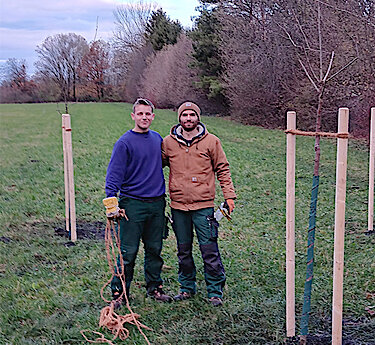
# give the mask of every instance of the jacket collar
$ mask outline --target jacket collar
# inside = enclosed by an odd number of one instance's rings
[[[204,138],[208,133],[207,129],[206,128],[203,123],[199,122],[198,126],[197,127],[198,131],[199,131],[197,135],[195,136],[190,140],[185,139],[182,135],[183,128],[182,128],[181,124],[178,124],[173,127],[172,128],[170,134],[172,138],[173,138],[180,143],[181,143],[187,146],[191,146],[194,142],[197,142]]]

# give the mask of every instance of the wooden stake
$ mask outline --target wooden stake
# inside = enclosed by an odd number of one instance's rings
[[[66,116],[62,115],[62,135],[63,149],[64,169],[64,176],[65,196],[65,210],[66,226],[66,230],[69,234],[70,228],[70,221],[69,200],[69,194],[68,173],[68,169],[66,143],[65,134],[66,120]]]
[[[286,325],[287,337],[291,337],[295,336],[295,156],[296,138],[294,134],[287,134],[287,154],[286,161],[287,159],[286,188]],[[287,130],[296,130],[296,113],[291,111],[287,112]]]
[[[342,345],[342,320],[343,298],[343,281],[344,259],[344,243],[345,221],[346,178],[347,172],[347,153],[348,139],[338,139],[337,148],[336,183],[335,219],[334,240],[334,256],[333,279],[332,333],[332,345]],[[349,112],[349,108],[339,108],[338,127],[338,132],[348,132]]]
[[[369,186],[368,209],[368,231],[373,231],[374,209],[374,170],[375,170],[374,166],[375,144],[375,106],[371,110],[371,114],[370,137],[370,142],[369,165]]]
[[[71,131],[70,114],[64,114],[61,116],[65,117],[65,127],[64,134],[66,146],[67,167],[68,183],[69,204],[70,216],[70,227],[71,241],[74,242],[77,240],[76,225],[75,199],[74,182],[73,156],[72,155],[72,142]]]

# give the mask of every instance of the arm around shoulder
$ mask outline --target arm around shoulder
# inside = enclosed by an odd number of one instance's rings
[[[167,145],[167,140],[168,136],[163,140],[162,145],[162,150],[161,148],[162,155],[162,164],[163,168],[167,166],[169,167],[169,159]]]

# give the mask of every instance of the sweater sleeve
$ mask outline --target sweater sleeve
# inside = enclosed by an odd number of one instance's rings
[[[223,193],[224,199],[236,199],[236,196],[233,184],[229,167],[229,164],[224,151],[221,144],[220,139],[216,138],[213,149],[211,153],[213,168],[221,187]]]
[[[127,167],[128,151],[126,145],[121,141],[117,141],[114,146],[112,154],[107,170],[106,179],[105,190],[107,197],[117,196],[117,194],[123,182]]]

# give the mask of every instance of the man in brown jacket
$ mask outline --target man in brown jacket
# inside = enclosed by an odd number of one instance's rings
[[[229,165],[219,139],[208,131],[200,121],[201,112],[199,107],[191,102],[184,102],[178,109],[178,124],[172,128],[170,134],[163,141],[162,149],[163,159],[163,164],[170,167],[169,184],[169,191],[171,203],[173,227],[177,240],[180,292],[174,299],[178,301],[192,297],[196,291],[196,270],[192,254],[193,232],[193,226],[196,232],[204,264],[205,279],[210,303],[215,306],[222,306],[223,289],[226,279],[223,265],[221,260],[217,241],[218,233],[218,224],[214,217],[215,181],[215,174],[220,184],[224,196],[229,208],[229,212],[233,211],[236,196],[230,174]]]

